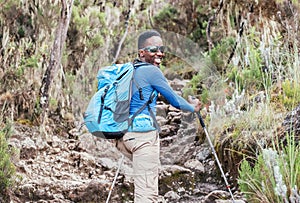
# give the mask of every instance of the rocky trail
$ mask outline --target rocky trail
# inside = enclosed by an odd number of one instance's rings
[[[14,192],[11,197],[13,202],[105,202],[118,165],[121,155],[114,147],[113,144],[105,140],[94,137],[87,132],[77,137],[75,129],[71,133],[74,138],[63,137],[52,135],[51,139],[43,138],[39,135],[38,129],[31,128],[21,125],[16,126],[14,135],[10,138],[10,145],[20,149],[20,155],[14,161],[17,167],[18,174],[20,178],[19,187]],[[193,130],[190,128],[179,130],[178,135],[171,137],[162,138],[160,184],[160,192],[162,201],[171,202],[210,202],[215,198],[227,198],[228,195],[226,191],[220,191],[224,185],[222,181],[215,176],[218,174],[208,145],[205,143],[197,146],[195,140],[195,134],[185,135],[188,132]],[[115,188],[112,193],[111,202],[131,202],[133,195],[132,173],[130,161],[125,158],[124,164],[122,164]]]
[[[46,127],[47,135],[41,135],[41,128],[26,125],[16,124],[14,128],[14,132],[9,141],[10,146],[20,150],[13,160],[17,168],[18,182],[16,189],[10,193],[11,202],[81,202],[105,202],[108,195],[110,186],[113,181],[121,156],[112,143],[106,140],[92,136],[84,129],[74,128],[68,131],[58,130],[59,118],[55,123]],[[161,140],[161,167],[159,179],[160,202],[194,202],[211,203],[216,202],[221,203],[230,202],[230,195],[222,178],[204,134],[194,114],[180,111],[161,101],[157,107],[157,118],[162,130],[160,134]],[[109,202],[133,202],[133,187],[131,162],[125,157]],[[238,202],[245,202],[237,190],[233,187],[234,195]]]

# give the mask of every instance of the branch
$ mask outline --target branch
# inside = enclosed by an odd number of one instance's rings
[[[154,28],[154,25],[152,21],[151,12],[149,7],[148,11],[148,15],[149,21],[151,27]]]
[[[213,21],[214,21],[216,17],[219,13],[223,6],[224,5],[223,0],[220,0],[219,6],[216,12],[209,18],[207,27],[206,32],[207,39],[209,50],[210,52],[213,47],[214,46],[212,40],[210,36],[211,31],[210,27],[211,29],[211,25]]]
[[[130,7],[126,17],[125,24],[125,32],[118,46],[118,48],[115,56],[112,63],[116,63],[117,60],[119,56],[121,49],[122,45],[124,42],[126,38],[128,32],[129,26],[128,27],[129,23],[130,16],[131,10],[131,9]],[[134,2],[133,3],[134,5]]]
[[[239,33],[238,31],[239,35],[238,33],[238,39],[236,41],[232,51],[227,61],[227,66],[228,66],[230,62],[234,55],[238,42],[242,36],[244,28],[244,22],[242,22],[239,28]],[[226,71],[226,68],[225,69]]]
[[[39,95],[40,96],[40,100],[39,104],[41,109],[42,109],[42,118],[41,116],[42,122],[43,122],[48,110],[49,104],[49,93],[51,88],[51,84],[56,73],[61,63],[61,58],[63,50],[65,39],[66,41],[67,32],[71,16],[73,1],[74,0],[71,0],[69,6],[67,5],[66,0],[61,0],[62,6],[61,12],[61,16],[55,33],[55,37],[51,51],[49,64],[43,77]]]

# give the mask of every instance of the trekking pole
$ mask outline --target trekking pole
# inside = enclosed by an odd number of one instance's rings
[[[107,198],[106,203],[108,203],[113,189],[117,178],[118,174],[120,170],[120,168],[123,162],[125,156],[122,154],[122,157],[119,163],[118,168],[116,173],[112,184],[110,188],[109,189],[109,193]]]
[[[220,162],[218,158],[215,150],[208,133],[204,122],[202,117],[200,113],[198,112],[196,112],[197,115],[201,125],[205,133],[208,140],[210,146],[212,150],[212,152],[214,155],[217,163],[222,175],[225,182],[227,188],[231,196],[232,202],[234,203],[235,201],[234,197],[233,196],[232,192],[230,188],[230,185],[229,185],[222,168]]]

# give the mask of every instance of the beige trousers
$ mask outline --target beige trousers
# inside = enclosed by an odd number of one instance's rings
[[[133,164],[134,193],[134,203],[152,203],[158,201],[158,171],[160,163],[159,156],[159,149],[160,151],[159,142],[159,137],[157,131],[152,131],[148,132],[129,132],[125,134],[123,138],[117,141],[116,146],[123,154],[132,160]]]

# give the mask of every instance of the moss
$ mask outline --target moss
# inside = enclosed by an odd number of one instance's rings
[[[160,179],[159,184],[159,188],[160,194],[164,194],[171,190],[176,191],[180,188],[182,188],[182,187],[186,189],[193,190],[195,187],[196,180],[195,178],[195,174],[192,175],[189,173],[178,171],[177,171],[172,174],[172,175],[164,177],[165,178]]]

